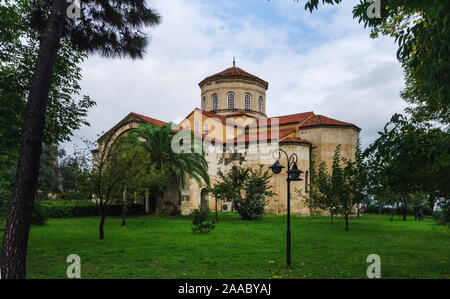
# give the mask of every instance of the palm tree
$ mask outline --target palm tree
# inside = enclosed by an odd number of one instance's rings
[[[169,184],[170,177],[174,176],[178,184],[181,188],[185,188],[187,176],[195,180],[200,187],[203,183],[209,186],[210,182],[209,176],[207,171],[208,166],[204,156],[204,151],[200,154],[193,151],[186,153],[177,153],[172,150],[172,139],[177,133],[171,129],[172,125],[169,123],[161,127],[149,124],[144,124],[131,131],[127,137],[130,147],[137,148],[141,148],[148,156],[145,168],[148,174],[152,172],[160,172],[169,171],[170,176],[161,176],[161,178],[167,180],[165,185]],[[151,192],[155,190],[150,190],[151,196],[153,200],[162,195],[161,192]]]

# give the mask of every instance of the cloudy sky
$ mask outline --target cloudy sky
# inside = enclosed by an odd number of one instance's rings
[[[405,106],[399,95],[403,85],[402,68],[395,58],[396,48],[391,38],[369,39],[369,30],[352,18],[352,8],[359,0],[348,0],[337,6],[323,6],[312,14],[304,10],[305,1],[279,0],[148,0],[149,5],[160,13],[163,22],[158,26],[147,30],[152,39],[144,60],[134,61],[102,58],[93,56],[83,63],[82,94],[88,94],[98,105],[89,112],[88,120],[92,126],[82,128],[75,135],[94,140],[100,132],[108,130],[130,112],[136,112],[165,121],[179,120],[200,105],[200,90],[197,84],[204,78],[232,66],[232,60],[235,55],[237,66],[269,82],[267,94],[267,116],[275,116],[310,111],[355,124],[362,128],[361,136],[364,147],[372,142],[393,113],[402,111]],[[78,138],[74,137],[72,142],[79,143]],[[67,143],[66,148],[71,148],[71,143]]]

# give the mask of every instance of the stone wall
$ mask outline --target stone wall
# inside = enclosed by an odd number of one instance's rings
[[[222,79],[207,83],[201,86],[201,101],[206,97],[206,111],[213,111],[212,100],[213,93],[218,95],[218,109],[217,113],[220,115],[227,115],[237,112],[233,110],[228,110],[228,105],[227,94],[230,92],[234,92],[235,96],[235,110],[245,110],[245,94],[251,94],[251,110],[255,113],[262,116],[266,116],[266,89],[263,85],[250,80],[240,79],[229,80],[225,79]],[[260,96],[263,98],[263,109],[262,114],[258,113],[258,100]]]

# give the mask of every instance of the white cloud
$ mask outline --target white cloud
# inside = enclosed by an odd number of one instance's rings
[[[403,85],[402,69],[395,58],[395,46],[392,40],[383,38],[373,40],[368,37],[368,31],[352,19],[351,10],[353,3],[347,3],[333,7],[323,7],[311,14],[303,10],[303,4],[286,1],[254,2],[255,9],[235,15],[231,11],[239,9],[238,1],[229,1],[171,0],[154,0],[149,3],[162,15],[162,25],[148,30],[151,36],[151,44],[144,59],[140,61],[114,60],[92,57],[83,64],[82,92],[90,95],[98,104],[89,114],[90,127],[84,127],[77,134],[93,140],[98,133],[106,131],[132,111],[166,121],[185,116],[196,107],[200,106],[200,90],[197,84],[205,77],[231,66],[232,57],[236,55],[238,66],[268,81],[267,106],[268,114],[272,116],[312,110],[316,113],[354,123],[363,129],[361,135],[364,146],[371,142],[393,113],[402,111],[405,105],[398,95]],[[269,5],[277,19],[269,20],[260,14],[257,5]]]

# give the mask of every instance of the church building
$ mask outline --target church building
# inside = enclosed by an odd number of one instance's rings
[[[291,213],[309,216],[312,212],[305,203],[310,186],[310,169],[312,154],[316,157],[317,164],[324,160],[330,166],[337,146],[341,144],[341,155],[348,159],[354,159],[360,130],[356,125],[316,114],[312,111],[272,117],[267,117],[266,105],[267,101],[266,92],[269,86],[268,82],[237,67],[233,66],[217,74],[207,77],[199,83],[200,91],[200,108],[196,108],[185,117],[175,128],[180,132],[193,133],[194,139],[203,146],[208,164],[208,171],[212,185],[216,181],[218,169],[225,173],[235,165],[256,168],[262,165],[265,170],[279,157],[279,162],[286,167],[287,160],[284,154],[278,156],[278,149],[283,150],[290,155],[294,153],[298,156],[297,166],[303,173],[301,177],[303,181],[291,182]],[[215,208],[215,199],[208,192],[206,186],[200,186],[193,180],[189,179],[185,187],[181,189],[175,183],[170,185],[160,202],[156,204],[156,213],[171,213],[176,210],[183,215],[189,214],[195,209],[201,207]],[[149,123],[160,127],[166,122],[136,113],[130,113],[98,140],[100,146],[105,146],[105,141],[112,142],[121,135],[143,123]],[[266,213],[282,214],[287,212],[287,197],[286,170],[271,178],[272,191],[277,194],[270,199],[266,208]],[[231,202],[219,202],[219,209],[225,212],[233,209]],[[148,211],[150,204],[143,199]],[[295,189],[301,190],[302,196],[299,196]]]

